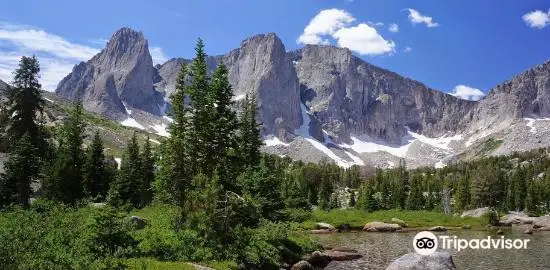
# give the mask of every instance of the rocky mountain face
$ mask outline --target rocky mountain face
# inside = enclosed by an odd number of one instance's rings
[[[477,103],[475,107],[467,118],[463,120],[463,123],[471,122],[470,131],[490,128],[496,130],[500,130],[509,127],[514,120],[524,118],[531,118],[536,119],[550,117],[550,60],[544,63],[526,71],[499,85],[490,91],[484,99]]]
[[[74,100],[81,99],[85,109],[98,113],[113,119],[124,119],[127,115],[124,104],[130,107],[144,110],[154,114],[160,114],[161,95],[154,90],[153,84],[154,70],[147,42],[142,33],[128,28],[122,28],[116,32],[103,50],[87,62],[82,62],[74,67],[72,72],[59,83],[55,93],[61,96]]]
[[[415,132],[431,137],[438,137],[450,133],[454,133],[464,127],[459,125],[459,121],[469,112],[475,103],[470,101],[462,100],[436,90],[428,88],[423,84],[369,64],[351,54],[351,50],[329,46],[318,46],[308,45],[302,49],[292,53],[301,86],[303,100],[323,126],[337,141],[350,142],[350,134],[367,135],[373,139],[399,145],[403,143],[403,139],[407,134],[407,128]]]
[[[228,68],[230,82],[234,90],[235,101],[243,99],[247,94],[256,96],[260,112],[261,120],[264,124],[264,130],[266,134],[274,134],[284,140],[289,140],[293,137],[292,132],[301,124],[299,83],[295,70],[282,42],[276,35],[272,34],[258,35],[243,41],[238,49],[233,50],[226,55],[208,57],[207,61],[209,72],[212,73],[218,64],[223,62]],[[167,96],[173,92],[175,88],[176,79],[182,63],[188,63],[192,60],[179,58],[170,60],[164,64],[156,67],[159,76],[155,86],[158,91],[165,92]]]
[[[256,96],[264,128],[265,144],[264,151],[301,160],[316,162],[327,159],[345,167],[370,164],[381,167],[392,167],[404,158],[410,167],[429,166],[441,167],[457,158],[493,154],[504,154],[517,150],[525,150],[550,145],[550,110],[550,61],[521,74],[490,91],[487,97],[478,102],[462,100],[450,95],[427,87],[423,84],[370,64],[355,56],[348,49],[309,45],[296,51],[287,52],[283,43],[275,34],[264,34],[245,39],[239,47],[224,55],[207,57],[210,74],[222,61],[227,67],[237,103],[247,94]],[[167,107],[167,97],[174,92],[176,79],[182,64],[191,63],[189,59],[175,58],[153,67],[146,40],[141,33],[125,28],[115,33],[105,49],[86,63],[81,63],[58,85],[57,94],[72,99],[82,98],[86,109],[120,120],[125,118],[124,124],[166,135],[167,118],[160,117]]]

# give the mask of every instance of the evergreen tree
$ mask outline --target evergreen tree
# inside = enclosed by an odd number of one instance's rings
[[[141,164],[139,148],[136,133],[134,133],[124,152],[121,163],[118,177],[109,190],[108,199],[109,204],[118,207],[127,206],[138,207],[142,206],[140,192],[142,186],[141,175],[142,177],[141,168],[142,168]]]
[[[422,190],[420,180],[421,182],[421,177],[420,175],[416,175],[411,179],[410,186],[410,192],[406,202],[407,209],[414,210],[419,210],[423,208],[424,204],[424,198]]]
[[[86,196],[93,198],[99,197],[101,198],[105,198],[109,189],[111,177],[107,171],[102,140],[98,132],[96,132],[91,144],[87,149],[84,173],[85,191]]]
[[[185,203],[187,190],[191,182],[193,175],[191,163],[192,165],[193,160],[191,155],[193,152],[190,146],[192,134],[191,129],[191,120],[192,110],[190,106],[186,105],[186,101],[189,97],[186,82],[187,71],[186,66],[182,64],[177,80],[175,93],[171,96],[173,121],[168,128],[171,136],[164,141],[160,148],[159,170],[155,178],[154,188],[156,200],[167,203],[175,203],[182,208]]]
[[[464,210],[468,208],[470,203],[470,184],[468,180],[468,178],[463,176],[459,180],[457,184],[457,186],[455,194],[455,200],[456,208],[459,210]]]
[[[238,140],[239,144],[240,155],[242,159],[244,168],[257,166],[260,159],[260,148],[263,144],[261,137],[261,125],[257,121],[257,106],[255,97],[250,98],[246,94],[244,101],[244,108],[239,120],[240,128],[240,132]]]
[[[218,181],[217,173],[214,173],[212,178],[207,177],[205,174],[199,173],[193,177],[193,179],[189,188],[188,198],[185,203],[184,211],[186,214],[186,222],[188,227],[195,230],[203,237],[210,241],[216,241],[217,234],[225,230],[220,223],[221,218],[216,216],[218,205],[218,201],[220,198],[220,189]]]
[[[39,157],[43,157],[47,152],[44,152],[47,148],[45,139],[46,135],[40,124],[39,115],[43,110],[44,102],[40,92],[41,85],[38,81],[40,69],[38,60],[35,56],[29,57],[23,56],[20,61],[19,67],[14,73],[13,87],[8,91],[7,114],[9,118],[8,121],[7,133],[9,145],[14,145],[25,134],[27,133],[33,145],[39,149]]]
[[[31,194],[31,183],[36,180],[40,170],[38,156],[38,149],[33,146],[30,136],[28,134],[24,134],[17,142],[13,148],[8,160],[5,165],[5,174],[3,174],[0,180],[0,207],[6,206],[14,203],[18,203],[24,207],[28,207]]]
[[[43,190],[46,197],[68,204],[74,204],[84,197],[84,182],[83,175],[84,157],[83,142],[86,125],[83,118],[82,109],[82,105],[78,102],[75,107],[70,112],[67,120],[61,128],[58,140],[60,145],[56,156],[51,164],[47,175],[43,184]]]
[[[228,71],[224,64],[220,64],[217,68],[212,78],[211,89],[213,96],[213,108],[211,120],[212,129],[210,133],[212,140],[209,158],[211,164],[203,169],[206,171],[211,171],[215,168],[219,173],[220,180],[221,184],[225,190],[231,190],[236,191],[236,185],[232,181],[236,178],[240,168],[238,166],[236,152],[237,146],[236,133],[238,126],[237,116],[235,112],[232,108],[233,104],[233,92],[228,77]]]
[[[150,139],[148,135],[143,148],[141,156],[141,174],[140,181],[141,179],[140,190],[140,206],[145,206],[151,202],[153,197],[153,191],[151,185],[154,179],[155,175],[155,158],[151,148]]]

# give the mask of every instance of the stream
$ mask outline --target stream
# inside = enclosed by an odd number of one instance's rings
[[[348,232],[342,233],[312,235],[313,239],[325,247],[346,247],[355,249],[364,256],[356,261],[333,262],[325,269],[334,270],[367,269],[385,269],[392,261],[409,252],[414,252],[412,241],[417,232],[387,233]],[[526,250],[467,249],[459,251],[453,250],[443,250],[451,253],[457,269],[482,269],[486,270],[515,269],[550,269],[550,232],[535,232],[531,235],[525,234],[521,228],[506,228],[504,237],[514,239],[531,239]],[[436,233],[436,235],[444,234],[465,239],[482,239],[491,236],[495,239],[501,238],[494,233],[483,231],[456,230],[443,233]]]

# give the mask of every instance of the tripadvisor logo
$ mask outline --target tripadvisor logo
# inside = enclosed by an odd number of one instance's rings
[[[499,238],[492,238],[491,236],[487,236],[487,238],[479,239],[462,239],[455,236],[443,235],[437,236],[431,232],[425,231],[421,231],[413,238],[413,247],[418,254],[425,255],[429,255],[434,253],[438,247],[442,249],[454,249],[458,251],[466,249],[527,249],[530,239],[506,239],[503,235]]]

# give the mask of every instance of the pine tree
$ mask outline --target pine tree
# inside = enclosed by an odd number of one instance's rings
[[[140,196],[140,202],[142,207],[145,206],[151,202],[153,197],[153,193],[151,185],[154,179],[155,175],[155,158],[151,148],[150,139],[148,135],[143,148],[141,156],[141,174],[140,181],[141,179]]]
[[[424,198],[422,190],[420,180],[421,182],[421,176],[417,175],[413,176],[410,183],[410,190],[409,195],[407,199],[406,205],[407,209],[412,210],[419,210],[423,208],[424,204]]]
[[[171,96],[173,121],[168,128],[170,135],[160,147],[159,171],[156,175],[154,186],[156,200],[167,203],[175,203],[182,208],[185,203],[187,190],[191,182],[193,175],[191,163],[192,165],[193,160],[191,155],[193,152],[190,146],[192,134],[191,120],[192,110],[185,102],[189,97],[186,81],[187,71],[186,66],[182,64],[177,80],[175,93]]]
[[[141,201],[140,193],[141,183],[141,164],[139,147],[136,134],[135,132],[127,146],[123,155],[120,168],[117,179],[110,188],[108,196],[108,203],[116,207],[130,206],[135,207],[141,207]]]
[[[239,120],[240,128],[240,132],[238,140],[240,144],[239,148],[244,168],[258,166],[260,159],[260,148],[263,144],[261,137],[261,125],[257,121],[257,106],[255,97],[250,98],[246,94],[244,101],[244,108]]]
[[[6,206],[13,203],[17,203],[24,207],[28,207],[31,194],[31,183],[35,181],[40,169],[38,157],[38,149],[33,146],[30,136],[28,134],[24,134],[17,142],[13,148],[8,160],[5,165],[5,174],[3,174],[0,180],[0,207]]]
[[[235,191],[235,184],[232,180],[236,178],[239,169],[236,157],[237,140],[236,133],[238,127],[237,116],[232,107],[234,103],[232,100],[233,96],[233,92],[228,77],[228,71],[224,64],[220,64],[217,68],[212,79],[211,89],[213,96],[213,115],[211,119],[212,128],[211,132],[212,138],[212,142],[209,157],[211,164],[205,168],[205,171],[210,171],[214,168],[219,172],[221,184],[225,190],[231,190]]]
[[[83,148],[82,148],[86,124],[83,118],[82,109],[82,105],[78,102],[75,107],[70,112],[67,120],[61,128],[58,140],[59,142],[59,148],[56,156],[50,166],[48,174],[44,181],[43,190],[46,197],[68,204],[74,204],[84,197],[84,187],[83,170],[85,157]]]
[[[86,196],[93,198],[99,197],[101,198],[105,198],[109,189],[111,177],[110,177],[106,167],[106,162],[104,154],[103,143],[98,131],[96,132],[91,144],[87,149],[84,173],[85,191]]]
[[[470,184],[467,177],[462,176],[459,180],[457,184],[457,188],[455,194],[455,200],[456,208],[459,210],[464,210],[468,208],[470,203]]]
[[[44,156],[46,150],[45,133],[41,127],[38,120],[39,115],[43,110],[45,102],[42,97],[40,91],[41,86],[38,81],[40,69],[38,60],[35,56],[31,57],[27,57],[23,56],[20,61],[19,67],[14,73],[13,87],[8,91],[7,114],[9,117],[7,131],[8,138],[10,145],[14,145],[24,134],[28,134],[33,145],[39,149],[39,157]]]
[[[207,177],[205,174],[199,173],[193,177],[193,179],[189,188],[189,192],[188,197],[185,203],[184,212],[186,213],[185,220],[189,228],[193,228],[195,230],[202,236],[211,241],[215,241],[215,237],[220,230],[224,231],[222,227],[219,223],[222,219],[216,216],[218,205],[218,201],[220,198],[220,189],[218,181],[217,173],[214,173],[212,178]]]

